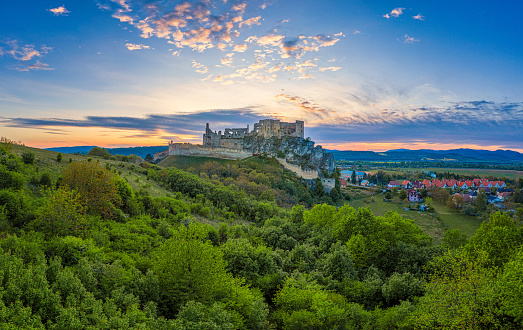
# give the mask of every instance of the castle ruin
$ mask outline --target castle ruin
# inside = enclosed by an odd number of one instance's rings
[[[209,127],[209,123],[206,124],[206,129],[203,135],[203,141],[202,146],[206,148],[222,148],[236,150],[244,150],[244,138],[248,136],[260,136],[266,139],[273,137],[279,138],[288,137],[304,138],[304,121],[297,121],[294,123],[281,122],[280,120],[268,119],[264,119],[254,124],[254,129],[249,132],[249,125],[245,128],[225,128],[223,135],[221,131],[212,131]]]

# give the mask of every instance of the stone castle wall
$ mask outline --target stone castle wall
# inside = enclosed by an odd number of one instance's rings
[[[303,179],[310,180],[316,179],[318,176],[318,172],[315,170],[303,170],[300,166],[288,163],[285,159],[277,158],[278,161],[286,168],[295,173],[298,177],[302,177]]]
[[[241,151],[232,149],[220,148],[206,148],[199,145],[195,145],[188,143],[172,143],[172,141],[169,145],[168,154],[171,155],[196,156],[205,157],[221,158],[228,159],[236,159],[238,158],[243,159],[252,156],[252,152]]]

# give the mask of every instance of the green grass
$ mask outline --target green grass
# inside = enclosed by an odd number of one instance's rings
[[[135,164],[118,161],[108,160],[98,157],[62,153],[63,157],[61,162],[56,162],[56,156],[59,152],[16,145],[13,148],[13,152],[19,156],[24,152],[33,152],[35,155],[35,161],[34,166],[38,168],[38,175],[46,172],[50,174],[51,178],[55,181],[60,177],[62,172],[69,164],[69,158],[74,162],[87,161],[90,157],[94,161],[98,161],[104,166],[109,165],[109,169],[113,170],[128,181],[134,191],[138,192],[141,189],[147,189],[152,197],[169,196],[173,194],[153,180],[147,180],[146,170]]]
[[[209,157],[189,156],[171,155],[160,161],[158,165],[162,167],[175,167],[183,170],[187,170],[191,167],[197,169],[203,164],[211,161],[215,161],[223,165],[235,162],[234,160],[214,158]]]
[[[453,211],[449,210],[446,206],[438,203],[433,203],[433,207],[434,207],[442,222],[445,227],[449,229],[459,229],[461,233],[466,235],[469,238],[475,234],[476,230],[481,226],[482,220],[477,217],[471,216]]]
[[[382,200],[382,195],[376,195],[374,198],[370,197],[349,201],[348,204],[354,208],[367,207],[377,216],[381,216],[390,211],[394,211],[404,217],[412,220],[426,232],[429,236],[433,237],[435,243],[439,244],[446,230],[458,229],[469,238],[474,235],[481,224],[481,220],[479,218],[448,210],[445,206],[438,203],[434,203],[434,207],[436,211],[436,215],[428,213],[415,211],[405,210],[406,204],[402,203],[396,204],[392,202],[386,202]]]

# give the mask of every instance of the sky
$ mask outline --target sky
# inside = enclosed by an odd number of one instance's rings
[[[235,0],[172,1],[166,0],[25,0],[3,0],[0,6],[0,135],[39,148],[86,145],[109,147],[167,145],[168,141],[200,143],[207,121],[213,130],[244,127],[266,117],[286,121],[305,120],[305,135],[328,149],[381,151],[400,148],[417,149],[451,149],[458,148],[523,150],[523,1],[469,1]]]

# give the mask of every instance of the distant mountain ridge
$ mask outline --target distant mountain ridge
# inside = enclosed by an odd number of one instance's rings
[[[424,149],[419,150],[399,149],[395,149],[383,152],[363,151],[349,151],[331,150],[336,160],[343,160],[354,161],[358,160],[365,161],[448,161],[473,163],[518,162],[523,162],[523,154],[512,150],[501,150],[491,151],[487,150],[465,149],[438,150]]]
[[[498,150],[494,151],[473,149],[460,149],[442,150],[422,149],[418,150],[400,149],[392,149],[384,152],[327,150],[333,154],[335,160],[362,161],[381,161],[385,162],[396,161],[448,161],[474,163],[491,163],[502,162],[504,163],[523,162],[523,154],[512,150]],[[152,155],[157,152],[167,150],[168,146],[142,146],[138,147],[116,148],[105,148],[112,154],[128,155],[133,154],[145,158],[149,153]],[[49,150],[65,153],[75,153],[86,154],[95,146],[75,146],[69,147],[46,148]]]

